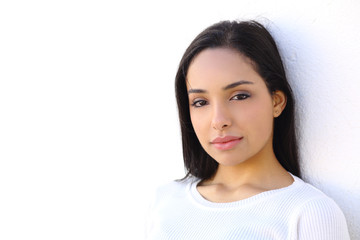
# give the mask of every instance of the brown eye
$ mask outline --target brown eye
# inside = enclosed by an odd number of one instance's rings
[[[242,94],[238,94],[232,97],[230,100],[244,100],[250,97],[250,95],[245,93],[240,93]]]
[[[207,101],[203,100],[196,100],[198,101],[194,101],[192,104],[192,106],[197,107],[201,107],[207,104]]]

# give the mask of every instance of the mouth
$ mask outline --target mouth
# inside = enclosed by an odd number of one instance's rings
[[[227,137],[219,137],[213,140],[211,143],[214,147],[220,150],[229,150],[235,147],[243,138],[244,137],[225,136]]]

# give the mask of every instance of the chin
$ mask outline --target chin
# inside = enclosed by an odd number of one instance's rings
[[[219,162],[218,161],[219,165],[226,167],[233,167],[238,165],[242,163],[243,162]]]
[[[214,158],[216,162],[220,165],[229,167],[234,166],[236,166],[246,161],[247,160],[240,160],[239,158],[233,159],[235,158]]]

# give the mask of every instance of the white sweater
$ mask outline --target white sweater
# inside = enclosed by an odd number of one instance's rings
[[[157,190],[156,195],[151,207],[149,223],[147,230],[147,239],[162,239],[201,240],[254,239],[276,239],[327,240],[343,240],[350,239],[345,218],[342,212],[335,202],[319,190],[294,176],[294,184],[287,187],[275,190],[267,191],[243,200],[227,203],[215,203],[207,200],[201,196],[196,187],[200,180],[194,178],[183,181],[175,181],[161,187]]]

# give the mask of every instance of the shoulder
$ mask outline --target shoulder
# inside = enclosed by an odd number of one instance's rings
[[[342,211],[335,201],[318,189],[311,185],[302,181],[301,179],[297,179],[300,183],[298,192],[300,193],[296,211],[294,211],[293,220],[295,220],[297,228],[297,234],[300,239],[349,239],[346,221]]]
[[[182,180],[174,180],[159,184],[157,188],[156,189],[156,193],[159,194],[165,194],[170,192],[174,192],[185,189],[189,184],[193,184],[192,183],[197,181],[197,179],[192,177],[191,178],[187,178]]]
[[[158,200],[165,201],[169,200],[169,198],[180,198],[184,196],[186,191],[190,186],[190,185],[199,181],[198,179],[193,177],[190,177],[183,180],[175,180],[160,184],[156,189],[154,194],[154,198],[155,202],[160,201]]]
[[[297,208],[298,209],[297,214],[304,217],[310,212],[312,216],[321,218],[322,217],[326,219],[332,217],[337,217],[342,218],[343,214],[341,210],[334,200],[317,188],[310,184],[305,182],[299,178],[295,177],[295,181],[297,182],[297,187],[294,195],[296,196]]]

